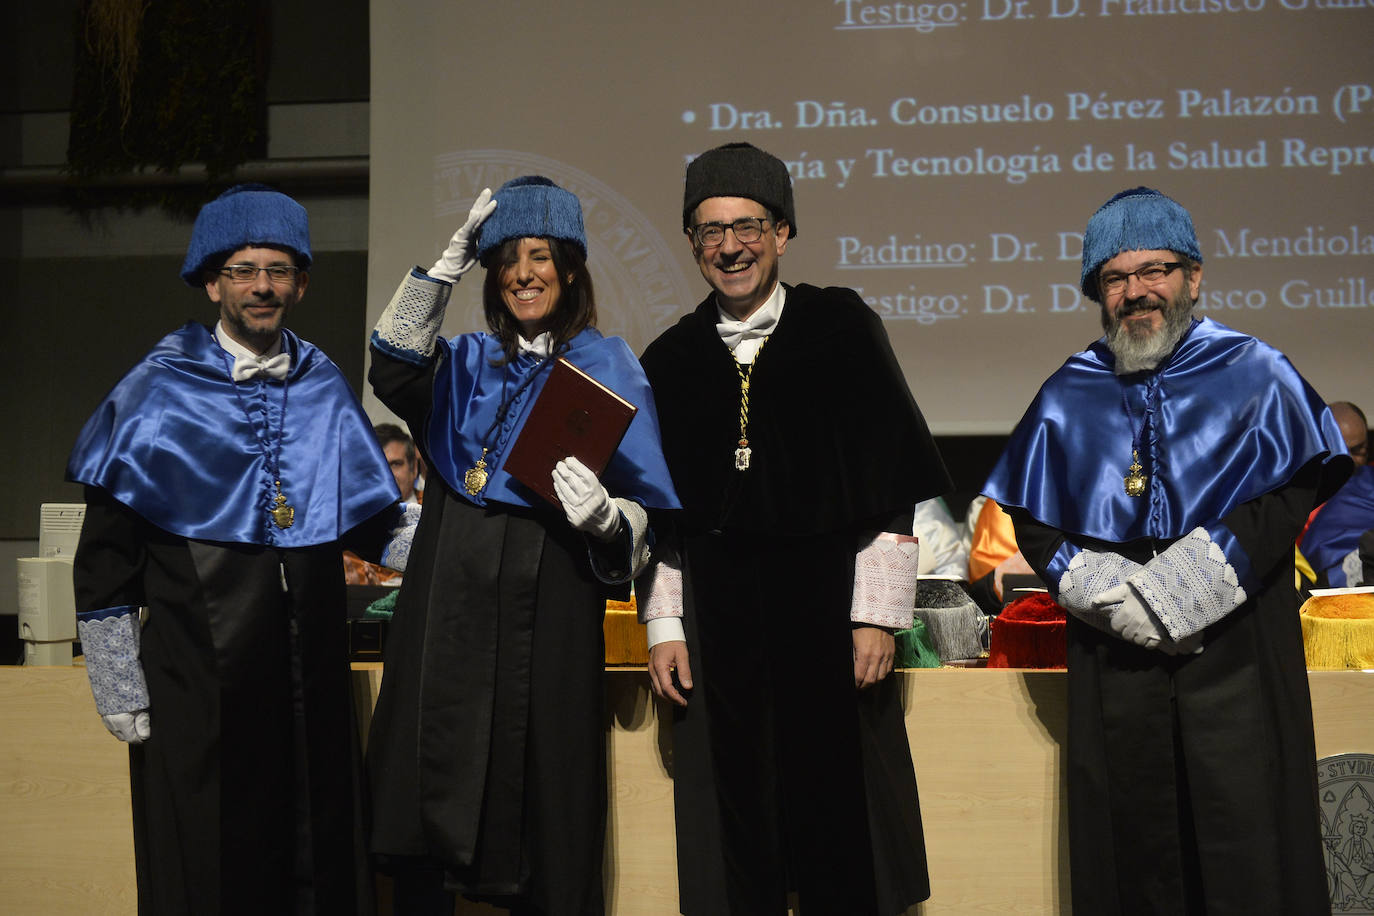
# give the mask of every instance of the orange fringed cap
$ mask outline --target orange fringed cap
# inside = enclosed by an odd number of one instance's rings
[[[1305,602],[1300,611],[1307,667],[1323,669],[1357,669],[1374,668],[1374,590],[1365,589],[1358,592],[1314,595]]]

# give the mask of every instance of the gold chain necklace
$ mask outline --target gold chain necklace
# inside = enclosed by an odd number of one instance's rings
[[[233,380],[233,356],[221,347],[228,362],[231,386],[263,455],[269,475],[273,478],[276,492],[266,511],[277,528],[283,530],[293,526],[297,509],[290,505],[281,484],[280,458],[284,436],[289,384],[289,375],[282,378],[280,421],[276,436],[272,438],[270,426],[270,414],[267,407],[265,383],[261,387],[264,431],[259,431],[252,412],[238,382]]]
[[[1149,476],[1143,473],[1143,467],[1139,460],[1139,451],[1142,445],[1142,439],[1150,421],[1155,395],[1158,389],[1157,383],[1153,384],[1147,383],[1144,404],[1144,413],[1139,429],[1136,428],[1133,413],[1124,386],[1122,390],[1122,401],[1132,436],[1132,462],[1123,478],[1124,491],[1127,496],[1135,498],[1145,494],[1149,484]]]
[[[739,472],[749,469],[752,451],[747,437],[749,414],[749,396],[751,375],[758,362],[762,350],[768,339],[764,336],[752,360],[747,367],[734,358],[734,348],[731,352],[740,381],[739,437],[735,454],[735,467]]]

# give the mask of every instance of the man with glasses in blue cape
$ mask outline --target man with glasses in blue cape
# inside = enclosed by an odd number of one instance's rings
[[[1012,514],[1021,551],[1068,612],[1068,789],[1073,911],[1094,914],[1312,914],[1329,911],[1317,805],[1312,718],[1292,566],[1294,541],[1312,507],[1333,492],[1351,471],[1339,430],[1322,400],[1278,351],[1256,339],[1192,314],[1202,280],[1202,257],[1190,214],[1159,191],[1138,187],[1113,196],[1089,221],[1083,243],[1080,289],[1100,306],[1105,335],[1050,376],[1016,428],[984,491]]]
[[[377,559],[401,519],[396,484],[366,416],[339,370],[321,351],[283,327],[286,315],[307,290],[311,253],[306,211],[293,199],[260,185],[241,185],[204,206],[196,220],[181,276],[218,306],[220,320],[212,330],[192,321],[161,340],[113,389],[84,426],[67,467],[68,479],[85,485],[87,509],[74,569],[78,627],[98,711],[110,732],[130,745],[134,838],[140,914],[369,912],[373,905],[358,802],[358,750],[347,659],[342,546]],[[397,540],[392,566],[407,548]]]

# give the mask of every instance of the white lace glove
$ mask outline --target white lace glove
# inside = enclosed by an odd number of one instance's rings
[[[454,234],[447,248],[428,273],[433,278],[454,282],[471,269],[477,262],[477,229],[494,211],[497,205],[489,188],[485,188],[473,203],[466,221]]]
[[[149,711],[145,709],[131,712],[102,715],[102,721],[111,734],[121,741],[133,745],[141,744],[150,737],[150,720]]]
[[[1131,585],[1124,583],[1100,593],[1095,603],[1109,616],[1109,625],[1112,632],[1122,639],[1148,649],[1155,649],[1171,655],[1201,652],[1201,634],[1176,643],[1141,596]]]
[[[620,512],[594,473],[572,455],[554,465],[552,476],[555,492],[572,527],[603,541],[610,541],[620,530]]]

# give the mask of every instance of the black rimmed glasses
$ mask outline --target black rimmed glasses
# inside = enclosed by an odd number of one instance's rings
[[[730,223],[708,222],[692,227],[692,234],[698,246],[702,248],[715,248],[724,242],[726,229],[732,231],[739,242],[745,244],[758,241],[762,236],[767,218],[748,217],[737,219]]]
[[[233,264],[219,268],[218,273],[229,277],[236,282],[243,283],[255,281],[260,272],[266,272],[270,280],[275,283],[286,283],[294,281],[299,271],[298,267],[282,265],[274,265],[266,267],[260,267],[249,264]]]
[[[1100,291],[1105,295],[1114,295],[1125,290],[1129,282],[1130,277],[1134,276],[1147,286],[1154,286],[1159,284],[1175,270],[1183,266],[1182,262],[1174,261],[1148,263],[1135,271],[1102,273],[1098,280]]]

